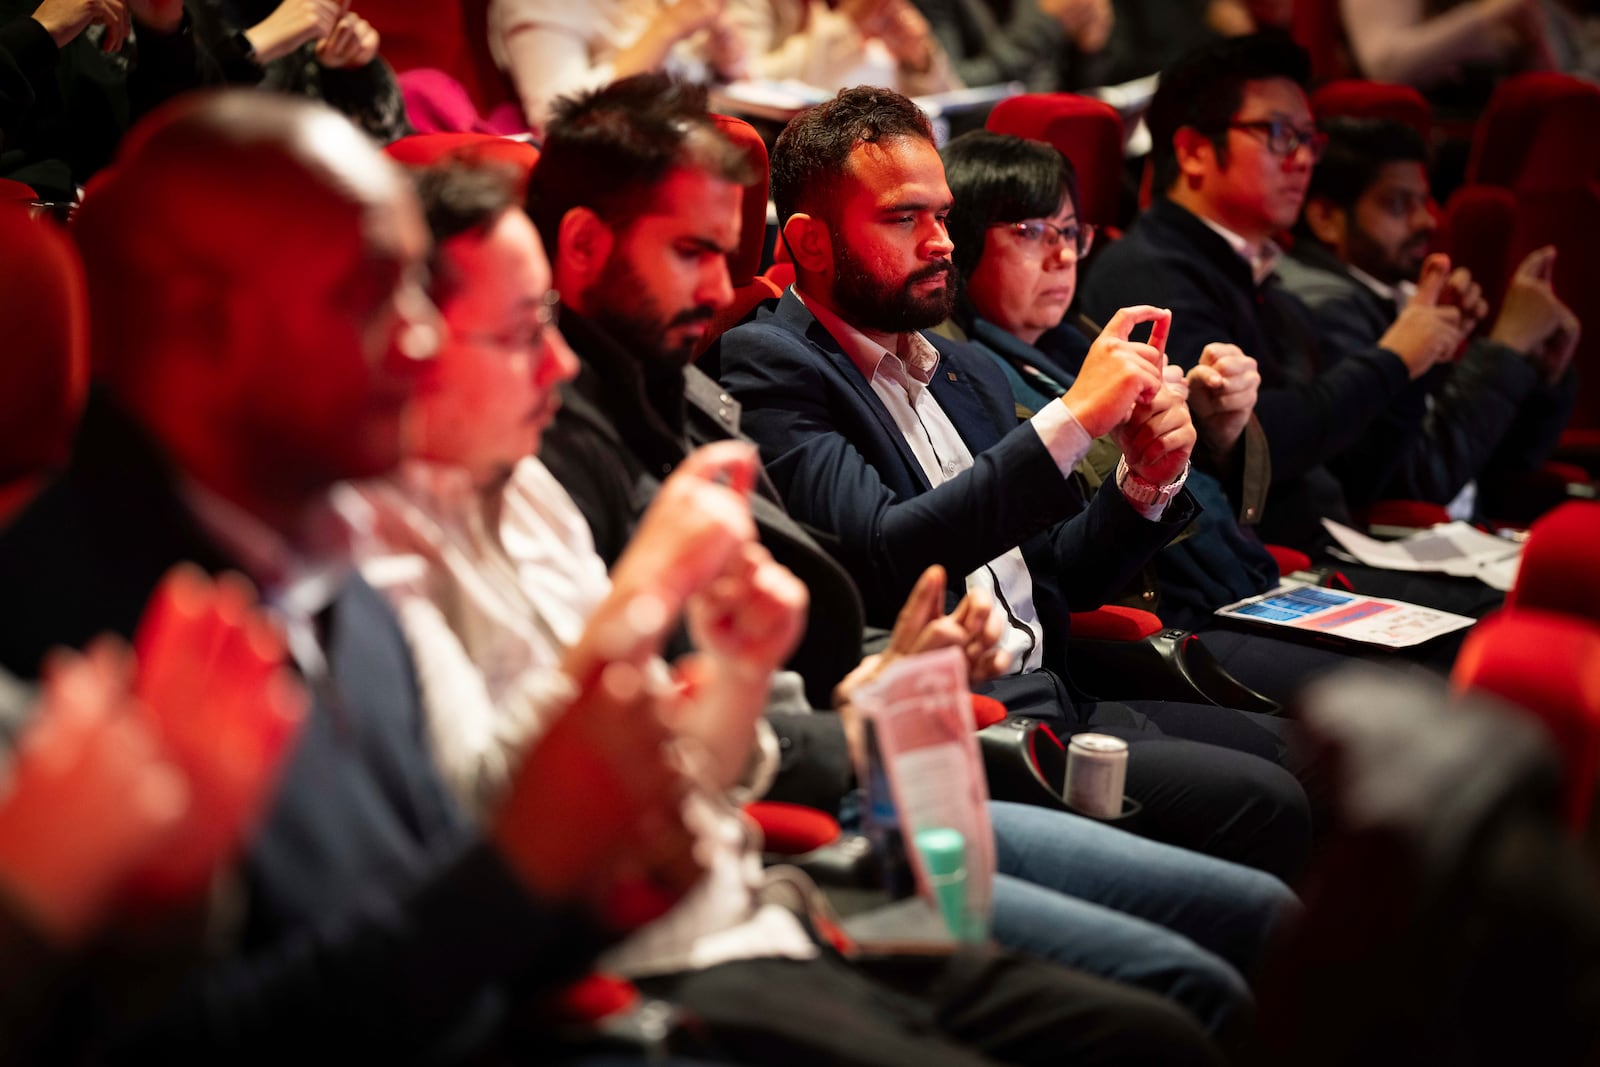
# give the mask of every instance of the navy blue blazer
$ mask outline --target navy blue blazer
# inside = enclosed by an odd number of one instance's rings
[[[722,383],[743,405],[742,428],[759,445],[769,474],[794,518],[824,533],[823,541],[861,588],[869,623],[890,626],[917,578],[929,564],[942,564],[953,578],[949,605],[960,599],[963,576],[1020,545],[1034,580],[1036,605],[1046,636],[1045,663],[1061,667],[1070,611],[1097,608],[1127,585],[1152,555],[1191,521],[1198,507],[1187,492],[1174,501],[1160,521],[1145,520],[1116,491],[1099,493],[1087,508],[1078,484],[1063,476],[1033,428],[1016,425],[1014,402],[1005,379],[984,354],[926,332],[942,359],[929,389],[975,457],[971,471],[933,488],[882,403],[839,344],[791,292],[721,338]]]
[[[455,808],[430,760],[409,654],[395,617],[377,592],[352,575],[322,619],[331,684],[313,687],[313,705],[283,772],[277,796],[242,862],[245,902],[241,940],[214,965],[200,971],[153,1015],[137,1020],[73,1019],[74,1028],[104,1031],[82,1038],[101,1047],[91,1059],[281,1062],[290,1057],[403,1060],[496,1047],[494,1020],[510,979],[561,982],[580,974],[604,943],[596,930],[573,913],[540,908],[494,850],[473,833]],[[33,677],[47,648],[82,645],[102,631],[131,636],[151,591],[170,566],[184,559],[216,572],[231,564],[194,522],[173,489],[173,472],[151,442],[121,412],[97,399],[90,407],[71,467],[0,535],[0,665],[20,676]]]

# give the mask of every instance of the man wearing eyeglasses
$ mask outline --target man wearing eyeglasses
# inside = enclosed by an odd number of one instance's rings
[[[1098,318],[1133,300],[1170,306],[1173,315],[1167,350],[1170,360],[1186,368],[1201,362],[1207,344],[1229,341],[1257,360],[1262,381],[1255,412],[1267,436],[1272,469],[1272,487],[1259,530],[1265,540],[1314,550],[1325,541],[1321,517],[1350,522],[1347,488],[1379,483],[1386,477],[1390,460],[1379,447],[1360,448],[1370,428],[1408,384],[1455,350],[1461,313],[1433,298],[1414,302],[1372,346],[1331,363],[1322,351],[1307,308],[1281,285],[1273,272],[1282,253],[1273,236],[1295,224],[1326,138],[1317,131],[1304,90],[1308,64],[1304,52],[1283,38],[1260,35],[1226,40],[1190,53],[1166,70],[1149,112],[1155,200],[1123,240],[1106,249],[1087,270],[1081,293],[1084,312]]]

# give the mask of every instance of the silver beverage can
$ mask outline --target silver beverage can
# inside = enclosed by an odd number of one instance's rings
[[[1072,736],[1068,748],[1064,793],[1067,804],[1080,813],[1097,818],[1116,818],[1122,814],[1129,746],[1125,740],[1107,735],[1086,733]]]

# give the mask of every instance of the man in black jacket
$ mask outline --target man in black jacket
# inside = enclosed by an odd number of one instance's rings
[[[1307,65],[1304,52],[1280,37],[1258,36],[1227,40],[1191,53],[1166,71],[1149,114],[1153,143],[1155,201],[1123,240],[1111,245],[1089,269],[1080,294],[1086,313],[1102,320],[1118,307],[1137,300],[1171,308],[1173,316],[1167,356],[1186,368],[1196,364],[1206,343],[1229,341],[1257,360],[1262,380],[1256,411],[1270,447],[1273,484],[1260,530],[1263,540],[1305,547],[1322,543],[1321,517],[1349,521],[1346,487],[1354,480],[1382,485],[1393,461],[1366,432],[1413,380],[1453,352],[1459,333],[1459,311],[1415,302],[1374,344],[1332,363],[1326,360],[1305,306],[1282,286],[1272,271],[1282,253],[1271,237],[1295,223],[1322,143],[1303,90]]]
[[[1529,472],[1547,457],[1566,422],[1576,395],[1576,375],[1569,363],[1579,335],[1576,317],[1558,299],[1547,276],[1555,251],[1547,248],[1532,252],[1512,277],[1500,314],[1486,335],[1469,341],[1459,361],[1432,370],[1410,386],[1382,416],[1377,429],[1399,456],[1388,482],[1371,488],[1382,496],[1449,504],[1474,479],[1487,474],[1489,484]],[[1426,255],[1437,226],[1427,175],[1428,151],[1419,133],[1395,120],[1334,118],[1322,123],[1329,148],[1314,172],[1293,248],[1277,269],[1282,283],[1311,309],[1323,349],[1330,361],[1372,347],[1416,291],[1448,273],[1446,289],[1469,313],[1468,327],[1482,311],[1473,281],[1462,268],[1450,273],[1447,257]],[[1472,513],[1470,496],[1460,502],[1463,514]]]

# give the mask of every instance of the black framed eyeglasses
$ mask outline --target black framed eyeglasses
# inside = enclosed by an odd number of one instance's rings
[[[1328,135],[1319,129],[1303,129],[1284,119],[1273,119],[1247,122],[1231,122],[1226,125],[1228,129],[1242,130],[1262,134],[1267,148],[1275,155],[1286,158],[1291,156],[1302,146],[1308,148],[1313,163],[1320,161],[1328,145]]]
[[[499,350],[510,355],[538,352],[544,343],[546,330],[558,328],[560,305],[560,293],[552,288],[544,294],[530,324],[516,329],[499,333],[475,332],[463,332],[458,335],[466,340]]]
[[[1003,228],[1008,229],[1025,242],[1039,246],[1044,250],[1056,252],[1064,246],[1071,249],[1075,258],[1081,258],[1087,254],[1092,245],[1095,229],[1091,224],[1073,222],[1062,228],[1039,219],[1010,223],[998,224]]]

